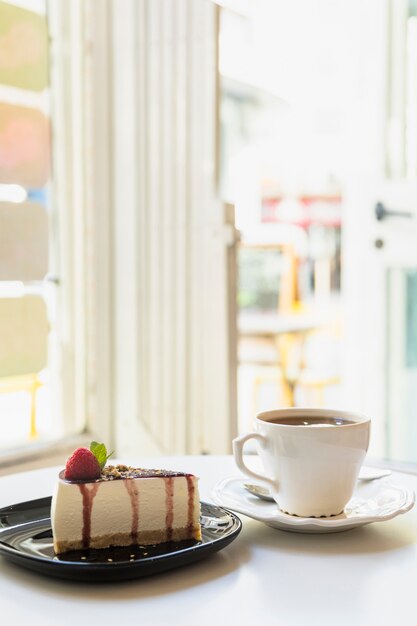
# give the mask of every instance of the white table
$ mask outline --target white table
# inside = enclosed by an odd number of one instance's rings
[[[290,314],[272,313],[263,313],[241,312],[238,318],[238,331],[242,336],[257,337],[270,337],[274,338],[281,335],[290,334],[298,334],[302,335],[315,330],[321,329],[334,320],[329,314],[297,313]]]
[[[126,582],[99,584],[80,584],[49,578],[19,567],[0,558],[0,613],[13,625],[72,626],[106,624],[153,626],[248,625],[319,626],[376,626],[417,623],[417,507],[408,513],[392,520],[337,534],[303,535],[274,530],[242,515],[243,529],[239,537],[225,549],[198,563],[160,575]],[[210,488],[223,477],[238,474],[230,457],[205,456],[139,460],[143,465],[190,471],[201,477],[200,486],[202,500],[210,500]],[[0,506],[51,495],[57,472],[55,468],[13,475],[0,478]],[[395,473],[392,479],[417,490],[417,476]],[[123,459],[131,463],[139,459]]]

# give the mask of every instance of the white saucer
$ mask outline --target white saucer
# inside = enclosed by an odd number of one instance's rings
[[[244,485],[248,480],[243,477],[229,477],[217,484],[212,492],[214,503],[262,522],[274,528],[294,532],[313,533],[339,532],[374,522],[386,521],[406,512],[413,507],[415,500],[415,493],[408,489],[391,483],[389,478],[368,482],[358,482],[353,496],[346,507],[344,513],[330,518],[303,518],[289,515],[281,511],[275,502],[269,502],[262,500],[245,490]]]

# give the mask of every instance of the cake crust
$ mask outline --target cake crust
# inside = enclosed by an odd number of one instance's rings
[[[167,539],[167,533],[166,529],[150,531],[138,531],[136,543],[132,545],[132,538],[130,533],[114,533],[91,539],[89,548],[94,549],[103,549],[118,546],[123,546],[138,545],[142,546],[149,545],[154,545],[171,541],[176,542],[190,540],[201,541],[201,532],[200,528],[186,528],[176,528],[172,530],[171,538]],[[75,551],[84,549],[83,540],[76,541],[57,541],[54,547],[56,554],[71,551]]]

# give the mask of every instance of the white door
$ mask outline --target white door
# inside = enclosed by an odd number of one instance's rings
[[[417,183],[390,185],[385,192],[387,200],[396,203],[386,206],[400,209],[397,214],[387,212],[379,224],[377,244],[380,248],[381,256],[380,264],[385,278],[382,290],[386,314],[386,358],[385,362],[386,398],[386,433],[387,437],[386,450],[389,458],[410,461],[417,461],[417,264]]]
[[[417,461],[417,136],[417,18],[410,1],[385,2],[386,16],[380,22],[379,48],[374,47],[374,86],[369,90],[367,105],[377,118],[372,139],[366,137],[366,127],[361,128],[361,145],[368,145],[367,157],[376,164],[369,176],[353,176],[347,192],[344,250],[344,284],[346,335],[344,358],[345,404],[365,412],[373,418],[373,434],[371,440],[371,455],[406,461]]]
[[[395,182],[386,181],[367,193],[362,189],[362,201],[357,200],[357,206],[363,217],[355,216],[362,226],[354,241],[346,241],[350,251],[345,261],[350,265],[345,269],[346,337],[345,377],[347,402],[355,408],[371,415],[373,422],[372,452],[376,455],[404,461],[417,460],[417,395],[415,391],[417,380],[417,183]]]

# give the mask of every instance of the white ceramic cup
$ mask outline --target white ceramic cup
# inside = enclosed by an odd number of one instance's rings
[[[337,410],[292,408],[281,409],[260,413],[255,420],[255,432],[238,437],[232,442],[235,461],[239,469],[245,474],[268,488],[281,510],[290,514],[305,517],[333,516],[341,513],[353,494],[357,478],[368,448],[370,433],[370,419],[357,414]],[[243,456],[244,443],[250,439],[255,439],[258,444],[258,452],[266,475],[256,473],[246,466]],[[334,424],[298,425],[277,423],[272,420],[285,419],[291,422],[302,417],[321,418],[334,420]]]

